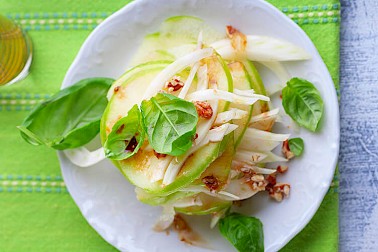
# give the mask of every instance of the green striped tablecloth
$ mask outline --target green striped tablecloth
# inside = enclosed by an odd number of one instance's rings
[[[15,85],[0,88],[0,251],[111,251],[116,250],[104,241],[87,223],[80,213],[67,191],[61,175],[55,151],[44,147],[33,147],[22,140],[16,127],[36,104],[59,90],[64,75],[86,37],[99,23],[112,13],[127,4],[129,0],[82,0],[78,1],[60,0],[0,0],[0,12],[13,19],[29,32],[34,44],[34,56],[30,76]],[[338,90],[340,4],[336,0],[269,0],[301,26],[314,42],[328,67]],[[321,207],[309,225],[285,247],[284,251],[337,251],[338,243],[338,178],[337,175]]]

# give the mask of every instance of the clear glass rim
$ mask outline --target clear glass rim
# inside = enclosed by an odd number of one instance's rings
[[[19,73],[19,74],[12,79],[6,83],[2,84],[0,84],[0,88],[2,86],[8,86],[13,84],[25,78],[29,73],[29,69],[31,65],[32,61],[32,42],[28,34],[24,31],[20,25],[16,24],[21,30],[25,41],[28,58],[27,59],[22,70]]]

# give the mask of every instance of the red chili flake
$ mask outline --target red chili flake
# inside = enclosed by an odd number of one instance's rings
[[[202,179],[202,181],[209,190],[210,188],[210,191],[216,191],[219,187],[219,183],[217,178],[212,175],[208,176],[207,176]]]
[[[167,156],[167,154],[165,154],[159,153],[154,150],[154,154],[158,159],[163,158]]]
[[[135,137],[133,137],[128,143],[127,148],[126,146],[126,151],[128,151],[133,152],[137,146],[138,144],[138,143]],[[127,141],[125,141],[126,143],[127,145]]]
[[[208,102],[196,101],[194,104],[196,108],[197,112],[199,116],[206,119],[210,119],[212,117],[213,113],[212,107],[211,106]]]
[[[282,98],[282,94],[281,93],[279,97],[280,97],[281,100]]]

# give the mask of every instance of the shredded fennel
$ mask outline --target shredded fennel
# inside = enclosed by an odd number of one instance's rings
[[[83,147],[79,147],[74,149],[69,149],[63,150],[64,153],[67,158],[74,164],[80,167],[88,167],[93,165],[105,159],[105,155],[104,150],[103,148],[100,148],[94,151],[89,151],[87,148]]]

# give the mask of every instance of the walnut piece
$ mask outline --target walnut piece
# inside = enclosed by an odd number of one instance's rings
[[[217,178],[212,175],[208,176],[207,176],[202,179],[202,181],[205,185],[211,192],[216,191],[219,187],[219,182]]]
[[[284,197],[288,197],[289,195],[290,190],[290,186],[291,185],[282,183],[278,183],[272,187],[269,191],[269,195],[274,199],[279,202],[281,202],[282,201]]]
[[[277,167],[277,172],[280,173],[284,173],[288,171],[288,166],[280,165]]]
[[[180,77],[176,76],[170,80],[166,82],[165,87],[169,93],[177,91],[181,89],[184,85],[184,84],[180,79]]]
[[[285,155],[286,159],[290,160],[291,159],[295,157],[293,156],[295,156],[293,152],[290,151],[289,143],[288,140],[286,140],[283,142],[282,149],[282,153]]]
[[[211,106],[208,102],[199,101],[195,101],[194,104],[196,108],[197,112],[199,116],[205,119],[209,119],[211,118],[213,114],[213,110]]]
[[[250,187],[252,190],[257,191],[264,191],[267,185],[268,184],[263,175],[260,175],[256,174],[250,170],[248,171],[250,172],[245,171],[242,167],[242,172],[244,173],[244,177],[246,182]]]

